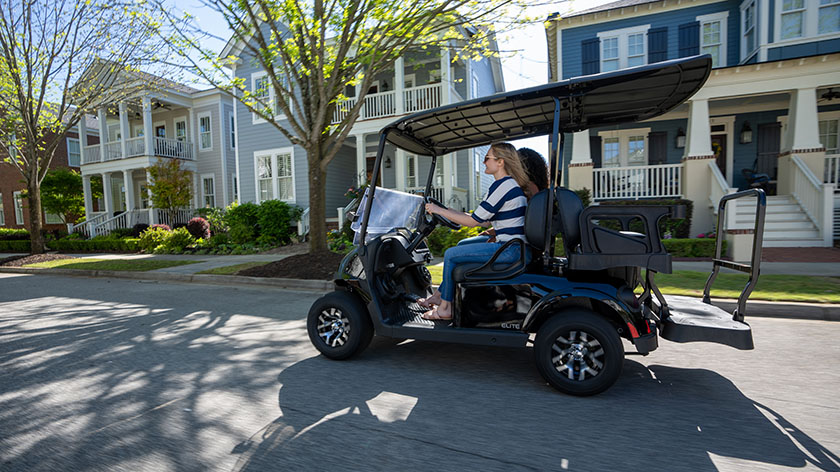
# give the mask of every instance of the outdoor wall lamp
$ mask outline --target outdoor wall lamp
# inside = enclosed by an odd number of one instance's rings
[[[386,157],[384,164],[385,168],[386,168],[390,169],[392,165],[392,162],[390,157]]]
[[[749,125],[748,121],[745,121],[741,129],[740,134],[740,144],[747,144],[752,142],[752,131]]]
[[[675,144],[676,148],[685,148],[686,142],[686,135],[683,129],[679,128],[677,132]]]

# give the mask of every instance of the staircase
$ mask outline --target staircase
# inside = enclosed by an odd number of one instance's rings
[[[767,196],[767,203],[763,247],[820,247],[824,245],[818,228],[795,199],[789,195]],[[734,225],[730,224],[727,229],[753,229],[755,222],[755,199],[740,199],[734,201],[735,207]]]

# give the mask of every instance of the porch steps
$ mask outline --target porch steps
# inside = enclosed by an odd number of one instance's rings
[[[785,195],[783,196],[768,196],[767,201],[763,247],[811,247],[824,246],[818,229],[799,204],[792,196]],[[755,201],[750,199],[736,201],[735,216],[735,224],[731,229],[753,229],[755,219]]]

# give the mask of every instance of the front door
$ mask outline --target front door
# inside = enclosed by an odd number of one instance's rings
[[[374,154],[374,156],[368,156],[366,159],[366,182],[370,184],[373,172],[376,158]],[[384,162],[381,169],[380,167],[379,180],[377,185],[381,186],[382,179],[382,175],[384,172]],[[385,158],[383,155],[383,162]]]
[[[728,177],[727,160],[727,152],[726,148],[727,134],[711,135],[712,147],[717,165],[724,177]]]
[[[780,151],[781,131],[781,123],[775,122],[771,123],[759,124],[757,132],[758,133],[757,148],[757,158],[755,168],[755,172],[767,174],[770,178],[771,184],[768,189],[771,195],[775,195],[777,176],[778,156]]]
[[[155,127],[155,136],[157,137],[166,138],[166,129],[165,125],[159,125]]]

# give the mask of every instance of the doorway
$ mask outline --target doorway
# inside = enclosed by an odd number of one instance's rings
[[[767,174],[770,178],[770,183],[768,186],[768,195],[776,195],[776,190],[778,174],[778,156],[780,151],[781,137],[781,123],[778,122],[758,124],[757,155],[753,169],[758,173],[762,173]]]
[[[711,136],[712,149],[714,153],[716,163],[723,176],[729,176],[729,170],[727,167],[727,134],[719,134]]]
[[[376,154],[366,156],[366,177],[365,181],[370,184],[373,172],[376,159]],[[380,170],[378,182],[375,184],[378,186],[382,186],[382,177],[384,173],[384,161]],[[383,162],[385,158],[383,155]]]

